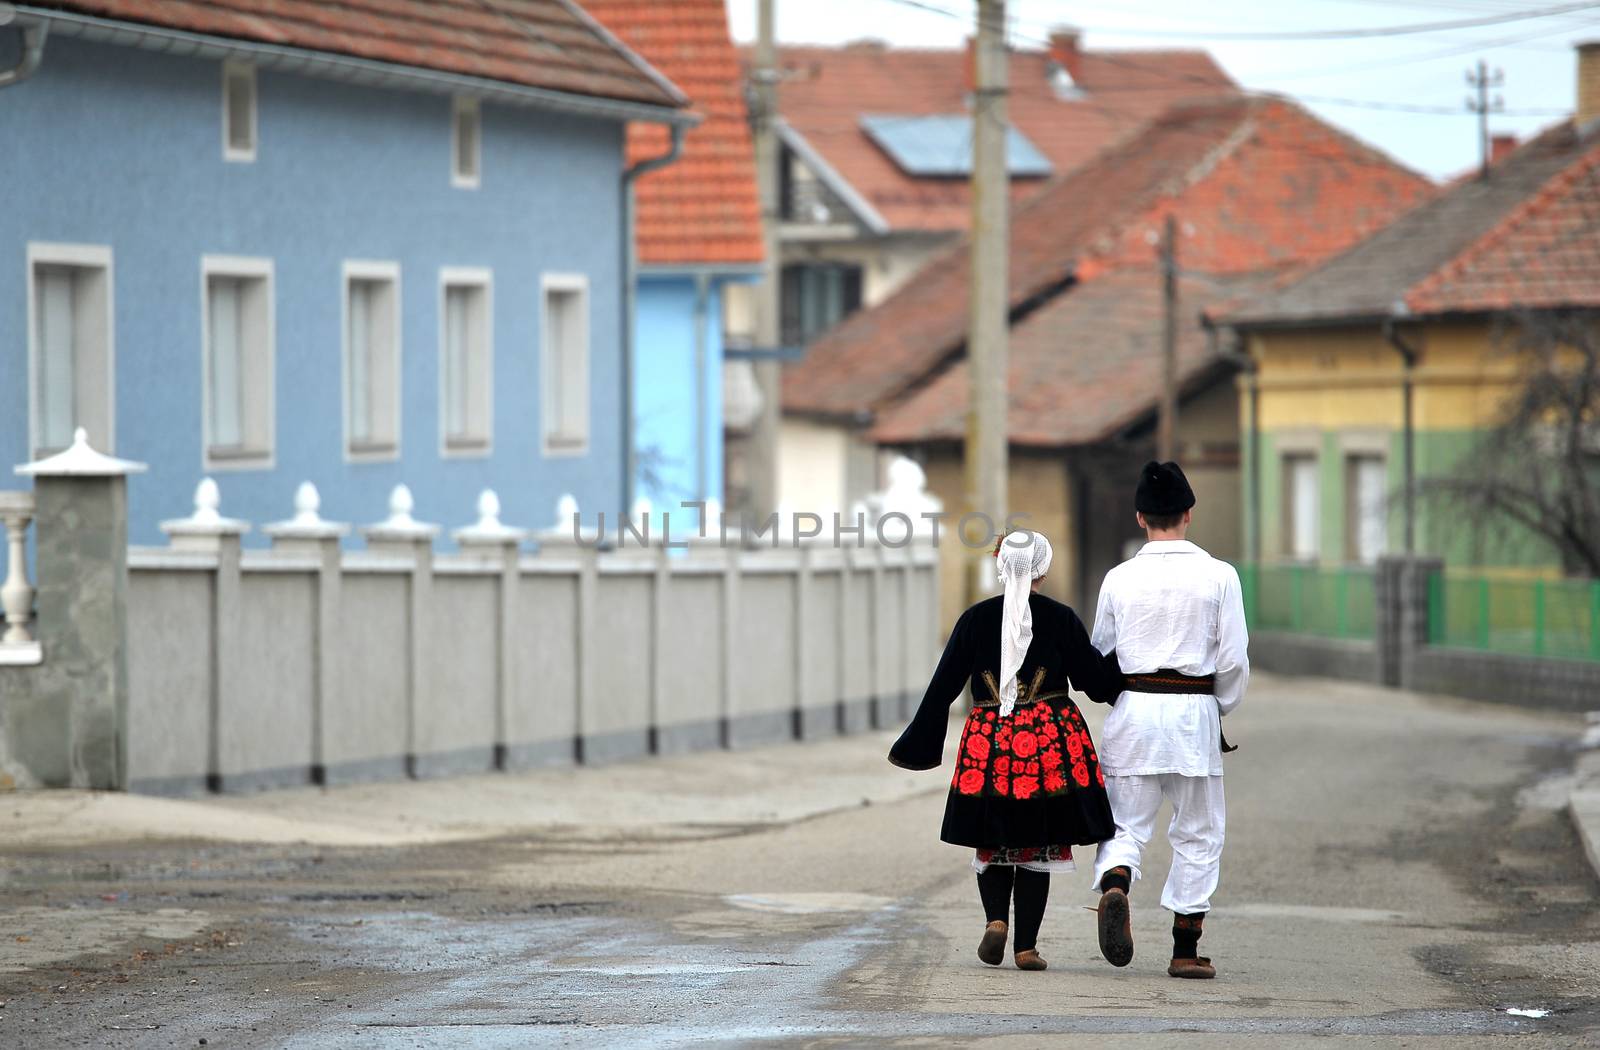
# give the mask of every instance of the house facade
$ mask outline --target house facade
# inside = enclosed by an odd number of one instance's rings
[[[1199,499],[1194,538],[1221,558],[1240,554],[1237,365],[1199,323],[1204,310],[1237,302],[1340,250],[1432,193],[1426,180],[1288,102],[1228,96],[1179,104],[1013,211],[1010,235],[1010,344],[1008,365],[1009,513],[1023,513],[1055,542],[1056,558],[1044,589],[1055,597],[1092,609],[1099,581],[1140,535],[1131,511],[1129,486],[1140,465],[1155,453],[1155,421],[1163,374],[1164,280],[1155,245],[1170,218],[1177,231],[1176,352],[1179,405],[1177,455],[1189,473]],[[962,461],[969,393],[965,347],[970,272],[967,245],[958,241],[887,301],[853,315],[823,337],[785,380],[790,408],[857,426],[876,448],[910,454],[925,465],[931,490],[951,510],[963,507]],[[983,562],[960,544],[943,544],[943,622],[952,622]]]
[[[1523,532],[1491,528],[1426,498],[1407,500],[1406,458],[1418,483],[1458,470],[1520,383],[1514,325],[1538,312],[1600,308],[1600,90],[1600,44],[1579,47],[1577,114],[1494,161],[1485,175],[1469,177],[1295,282],[1221,315],[1252,364],[1243,381],[1242,418],[1247,467],[1243,488],[1246,553],[1251,561],[1336,566],[1370,564],[1386,552],[1442,555],[1451,564],[1520,573],[1559,571],[1558,552]]]
[[[324,518],[361,522],[381,519],[392,486],[410,485],[421,518],[465,520],[481,488],[497,489],[508,521],[545,525],[562,493],[598,510],[621,504],[626,434],[622,418],[625,129],[629,122],[688,122],[683,94],[578,9],[558,0],[523,4],[519,19],[464,2],[341,13],[335,26],[318,4],[257,2],[160,4],[123,0],[18,5],[16,21],[0,31],[0,128],[9,201],[0,218],[0,458],[18,464],[55,451],[82,425],[96,447],[152,466],[130,493],[130,533],[135,544],[159,540],[158,521],[185,513],[201,476],[219,480],[224,512],[256,522],[286,517],[295,485],[308,479],[320,488]]]
[[[723,352],[728,340],[724,321],[727,295],[759,277],[764,248],[752,142],[737,53],[729,35],[724,0],[678,0],[672,4],[628,0],[584,0],[584,7],[655,68],[690,95],[699,123],[684,134],[680,150],[669,165],[643,174],[635,183],[636,275],[633,406],[635,445],[633,492],[659,510],[675,511],[681,502],[724,499]],[[630,165],[670,154],[670,137],[660,124],[636,123],[629,125],[627,151]]]

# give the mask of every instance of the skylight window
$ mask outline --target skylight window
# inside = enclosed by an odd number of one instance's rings
[[[861,117],[862,130],[907,174],[917,177],[967,177],[971,174],[972,151],[970,114],[944,115],[870,115]],[[1009,128],[1007,143],[1007,170],[1012,177],[1047,177],[1053,172],[1051,163],[1028,138],[1015,128]]]

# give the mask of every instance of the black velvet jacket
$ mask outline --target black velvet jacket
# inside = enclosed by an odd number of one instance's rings
[[[986,697],[989,689],[980,676],[987,670],[999,682],[1000,664],[1000,637],[1003,597],[998,595],[976,603],[960,616],[913,720],[893,746],[888,757],[893,764],[918,771],[940,766],[951,705],[969,682],[975,697]],[[1018,676],[1019,683],[1030,683],[1038,668],[1046,670],[1040,693],[1076,688],[1098,702],[1113,703],[1123,689],[1123,678],[1114,652],[1102,656],[1090,643],[1088,632],[1071,607],[1035,592],[1030,597],[1034,635]]]

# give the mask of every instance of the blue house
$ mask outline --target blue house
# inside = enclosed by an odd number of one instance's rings
[[[658,527],[662,510],[675,511],[681,501],[722,500],[724,489],[722,364],[726,340],[724,317],[729,289],[758,279],[764,251],[752,144],[739,59],[728,32],[725,0],[677,0],[647,4],[634,0],[583,0],[585,8],[659,71],[688,93],[701,122],[687,132],[675,162],[638,178],[636,200],[637,249],[634,492],[652,502]],[[659,125],[634,123],[628,132],[629,163],[645,163],[669,149],[667,131]],[[675,514],[674,535],[684,530],[676,523],[694,516]]]
[[[0,464],[21,463],[59,450],[82,425],[97,448],[152,467],[129,491],[132,541],[160,544],[159,520],[186,514],[198,479],[217,478],[226,514],[259,523],[287,517],[296,484],[309,479],[321,489],[323,517],[361,523],[383,518],[390,488],[404,481],[415,493],[419,518],[465,522],[482,487],[499,491],[506,521],[543,527],[566,492],[588,511],[623,507],[629,498],[627,409],[630,182],[628,127],[658,129],[663,156],[695,120],[681,92],[574,4],[561,0],[519,0],[514,15],[475,0],[349,7],[296,0],[160,3],[143,0],[84,0],[0,6],[0,188]]]

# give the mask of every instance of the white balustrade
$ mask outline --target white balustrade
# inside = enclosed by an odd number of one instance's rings
[[[457,542],[465,546],[480,545],[504,545],[520,543],[527,535],[527,530],[505,526],[500,520],[501,504],[498,495],[491,489],[486,489],[481,492],[477,502],[478,521],[474,524],[451,533]]]
[[[391,491],[388,505],[389,515],[384,521],[363,527],[359,530],[370,549],[385,549],[404,548],[422,542],[431,543],[441,530],[439,525],[417,521],[413,515],[415,504],[413,494],[406,484],[397,484]]]
[[[6,629],[0,640],[0,664],[31,664],[39,662],[39,647],[30,630],[35,590],[28,577],[26,534],[35,512],[34,497],[30,491],[0,492],[0,519],[8,554],[8,571],[4,584],[0,586],[0,608],[4,609]]]
[[[570,533],[575,519],[579,513],[579,505],[575,496],[570,493],[564,493],[557,501],[554,523],[549,531],[558,532],[566,531]]]
[[[326,521],[319,516],[320,496],[314,484],[306,480],[298,486],[294,499],[294,516],[288,520],[267,525],[262,529],[273,541],[275,548],[296,549],[313,548],[321,541],[342,537],[350,531],[347,524]]]
[[[219,511],[221,499],[219,486],[211,477],[205,477],[197,486],[194,496],[194,511],[189,517],[161,522],[160,528],[169,538],[169,542],[174,549],[216,551],[224,537],[237,536],[249,531],[250,525],[245,521],[222,517]]]

